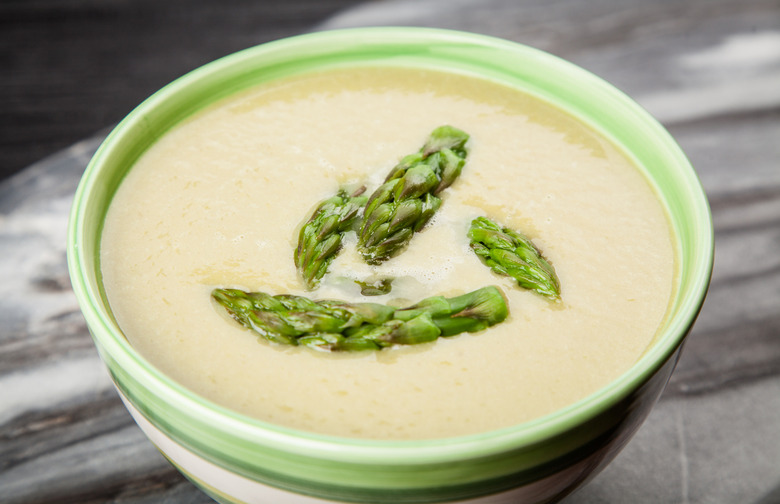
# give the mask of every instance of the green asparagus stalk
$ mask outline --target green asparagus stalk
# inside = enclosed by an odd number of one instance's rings
[[[433,341],[440,337],[452,336],[464,332],[476,332],[504,321],[508,315],[508,308],[502,292],[496,286],[488,286],[460,296],[449,298],[438,296],[425,299],[410,307],[399,309],[376,303],[351,303],[333,300],[315,301],[305,297],[289,295],[271,295],[260,292],[247,292],[236,289],[213,289],[212,296],[236,321],[272,342],[290,345],[304,345],[318,350],[336,351],[378,350],[394,345],[410,345]]]
[[[471,241],[470,245],[482,262],[498,274],[509,276],[515,279],[520,287],[532,290],[543,296],[553,300],[560,300],[560,283],[554,268],[543,256],[537,247],[526,237],[518,232],[499,225],[483,217],[478,217],[472,221],[468,235]]]
[[[451,126],[441,126],[433,131],[424,145],[418,152],[404,157],[391,171],[383,184],[368,198],[358,234],[358,249],[368,264],[378,264],[398,253],[429,220],[441,205],[441,199],[437,196],[455,181],[462,171],[467,153],[465,147],[469,134]]]
[[[357,220],[360,209],[366,204],[367,197],[361,195],[366,189],[362,187],[349,196],[343,189],[336,195],[321,202],[299,232],[298,245],[294,252],[294,263],[308,291],[316,288],[342,246],[343,236]]]
[[[378,296],[387,294],[391,292],[393,279],[391,278],[383,278],[373,282],[354,280],[361,288],[361,294],[364,296]]]

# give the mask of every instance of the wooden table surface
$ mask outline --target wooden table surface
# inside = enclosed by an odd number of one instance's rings
[[[81,102],[65,99],[50,111],[21,106],[21,101],[50,103],[33,88],[4,99],[2,132],[3,164],[31,155],[22,143],[35,143],[36,133],[51,146],[74,134],[63,150],[9,170],[15,174],[0,181],[0,502],[5,504],[56,503],[206,503],[212,501],[179,475],[144,437],[121,404],[96,353],[70,287],[65,261],[66,217],[80,176],[109,125],[155,88],[166,71],[175,76],[223,53],[274,38],[315,30],[374,25],[432,26],[466,30],[510,39],[554,53],[600,75],[633,97],[668,128],[696,167],[713,209],[716,237],[716,262],[709,296],[666,392],[634,439],[604,472],[564,502],[571,504],[602,503],[780,503],[780,1],[759,0],[628,1],[624,0],[442,0],[328,1],[304,15],[294,9],[308,2],[287,1],[276,11],[265,2],[192,3],[192,10],[173,15],[174,8],[147,1],[35,2],[44,20],[14,1],[0,6],[3,56],[9,63],[0,82],[8,90],[33,75],[27,63],[9,56],[8,34],[26,22],[34,35],[42,24],[51,27],[55,6],[78,4],[80,14],[110,15],[116,25],[127,12],[127,31],[106,31],[105,52],[82,43],[82,52],[102,59],[79,59],[79,53],[68,54],[68,30],[60,26],[49,53],[42,49],[32,55],[45,63],[65,55],[91,79],[104,75],[93,65],[124,69],[111,61],[142,46],[127,82],[115,80],[83,92]],[[185,20],[205,35],[163,38],[176,41],[166,50],[145,46],[166,28],[165,19]],[[68,112],[88,131],[66,131]],[[47,136],[60,120],[56,143]],[[92,106],[103,110],[101,117],[90,117]],[[79,82],[70,82],[72,97]]]

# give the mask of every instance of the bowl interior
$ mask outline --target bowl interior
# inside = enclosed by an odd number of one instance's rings
[[[416,457],[438,458],[504,449],[508,445],[532,443],[587,420],[640,386],[675,352],[697,316],[707,290],[712,266],[713,244],[712,222],[706,197],[688,160],[668,133],[642,109],[617,89],[578,67],[538,50],[490,37],[442,30],[414,28],[374,28],[315,33],[266,44],[228,56],[194,71],[163,88],[130,113],[106,139],[87,168],[75,197],[68,233],[68,260],[74,290],[98,348],[113,373],[119,368],[179,410],[199,415],[206,421],[236,429],[249,438],[289,448],[291,440],[302,450],[339,450],[340,456],[369,459],[406,458],[413,449]],[[594,128],[624,151],[646,175],[666,207],[676,236],[679,262],[676,288],[666,319],[653,344],[630,370],[611,384],[588,397],[551,415],[511,428],[462,438],[408,442],[389,442],[331,438],[270,425],[244,417],[201,398],[161,374],[132,349],[114,320],[101,285],[99,250],[102,223],[114,192],[136,159],[160,136],[192,113],[232,93],[261,82],[313,70],[359,65],[421,67],[476,76],[515,87],[557,106]]]

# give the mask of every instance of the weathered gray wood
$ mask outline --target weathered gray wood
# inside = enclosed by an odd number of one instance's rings
[[[665,503],[780,502],[780,188],[780,1],[633,1],[391,0],[365,3],[332,18],[318,29],[385,24],[403,24],[464,29],[503,37],[548,50],[585,67],[617,85],[667,125],[691,159],[711,200],[716,232],[716,261],[711,291],[666,393],[632,442],[600,476],[565,501],[575,504],[641,502]],[[94,351],[68,282],[64,256],[66,216],[79,177],[102,133],[30,167],[0,186],[0,502],[190,503],[211,502],[173,469],[140,434],[116,397]]]

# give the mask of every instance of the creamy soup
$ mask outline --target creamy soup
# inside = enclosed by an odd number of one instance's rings
[[[673,239],[664,210],[646,179],[613,145],[570,116],[517,90],[470,77],[407,69],[333,70],[296,77],[246,90],[203,110],[165,135],[142,156],[123,181],[109,208],[102,237],[101,262],[106,294],[116,319],[132,345],[156,367],[200,395],[244,414],[279,425],[340,436],[383,439],[422,439],[470,434],[509,426],[550,413],[588,396],[629,369],[648,347],[665,315],[674,284],[675,258]],[[432,295],[455,296],[488,285],[498,285],[507,296],[510,315],[505,322],[483,331],[443,338],[431,343],[364,352],[330,353],[270,343],[228,318],[209,297],[214,287],[234,287],[271,293],[405,305]],[[402,156],[417,151],[433,129],[447,123],[470,133],[467,162],[459,179],[442,194],[443,203],[437,214],[400,255],[378,266],[366,265],[356,250],[354,233],[346,234],[344,247],[317,290],[306,292],[292,261],[298,230],[318,202],[336,193],[340,187],[366,182],[372,191]],[[486,216],[529,236],[553,265],[561,281],[561,301],[554,302],[518,287],[511,278],[494,275],[469,248],[467,225],[476,216]],[[365,298],[354,280],[395,277],[390,294]]]

